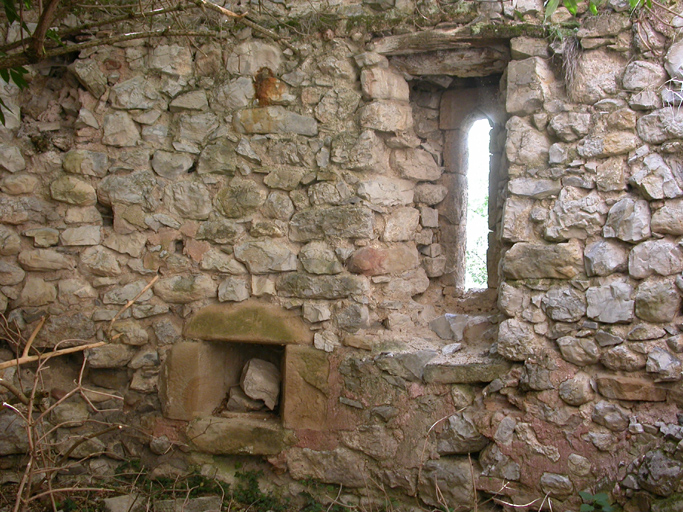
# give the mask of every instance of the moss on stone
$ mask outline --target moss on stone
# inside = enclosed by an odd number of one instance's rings
[[[205,340],[250,342],[279,344],[302,343],[310,343],[312,336],[302,320],[286,311],[274,306],[255,302],[250,302],[234,306],[228,305],[216,305],[208,306],[200,310],[188,323],[185,330],[185,337]]]

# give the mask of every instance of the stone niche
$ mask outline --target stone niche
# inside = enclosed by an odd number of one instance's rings
[[[227,446],[215,440],[203,442],[207,429],[195,441],[195,446],[203,452],[269,454],[285,447],[283,439],[290,437],[284,427],[298,428],[301,421],[310,415],[310,400],[302,401],[300,391],[305,374],[295,369],[310,359],[312,334],[301,319],[276,306],[250,301],[237,305],[210,305],[200,310],[187,322],[184,332],[184,340],[176,343],[169,352],[162,369],[160,383],[160,397],[164,416],[170,419],[190,421],[189,431],[209,426],[220,437],[230,441]],[[261,446],[252,438],[257,430],[250,427],[252,423],[260,425],[260,429],[266,428],[277,441]],[[324,421],[325,397],[318,397],[321,408],[310,419],[319,424]],[[328,361],[320,361],[324,368]]]

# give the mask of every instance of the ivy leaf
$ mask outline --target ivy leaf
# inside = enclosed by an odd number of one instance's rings
[[[572,15],[576,16],[578,9],[577,0],[563,0],[563,4]]]
[[[591,0],[589,3],[589,9],[592,15],[597,15],[597,6],[594,1]]]
[[[546,3],[545,17],[546,19],[550,17],[556,10],[559,4],[559,0],[548,0],[547,5]]]

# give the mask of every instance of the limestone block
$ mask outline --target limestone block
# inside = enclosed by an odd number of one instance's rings
[[[60,235],[61,244],[65,246],[87,246],[98,245],[101,240],[101,230],[99,226],[79,226],[81,227],[68,228],[63,231]]]
[[[670,77],[674,79],[683,79],[683,45],[681,42],[677,42],[672,44],[665,57],[664,66]]]
[[[471,483],[472,468],[468,459],[464,457],[451,457],[427,461],[422,468],[418,489],[420,499],[426,503],[435,507],[439,507],[440,500],[449,503],[470,503],[475,499]],[[478,471],[475,465],[474,470]]]
[[[532,324],[515,319],[507,319],[502,322],[499,327],[498,341],[497,350],[499,354],[507,359],[515,361],[522,361],[533,355],[537,351],[539,347],[538,341],[534,332]]]
[[[232,74],[236,74],[246,76],[254,76],[258,70],[265,67],[269,68],[273,73],[277,74],[283,62],[283,56],[279,47],[274,44],[269,44],[259,40],[252,40],[240,44],[235,47],[227,62],[227,70]]]
[[[669,198],[676,198],[683,195],[683,191],[678,185],[671,169],[660,155],[653,153],[645,157],[643,161],[643,168],[634,172],[629,181],[646,199],[653,200]]]
[[[662,234],[679,235],[683,235],[683,200],[679,199],[678,200],[668,201],[652,215],[651,228],[653,232]]]
[[[114,108],[126,110],[148,110],[153,108],[161,98],[151,83],[146,80],[141,76],[137,76],[128,80],[119,83],[112,87],[110,95],[110,100]]]
[[[596,184],[599,191],[620,191],[625,189],[625,176],[627,171],[624,157],[611,157],[597,164],[596,173]]]
[[[362,206],[345,205],[325,208],[314,208],[295,213],[291,219],[290,226],[290,240],[297,242],[305,242],[322,239],[326,236],[338,238],[369,238],[373,236],[374,222],[374,217],[371,210]]]
[[[580,247],[577,242],[547,245],[532,243],[522,242],[514,245],[505,255],[503,262],[503,271],[505,275],[513,279],[557,278],[562,279],[569,279],[579,274],[583,267],[583,257]]]
[[[152,49],[148,58],[148,69],[159,71],[164,74],[179,77],[183,77],[191,74],[193,70],[192,63],[192,55],[188,46],[173,45],[161,45]]]
[[[554,473],[544,472],[540,480],[540,485],[543,492],[547,495],[557,498],[564,498],[572,495],[574,491],[574,487],[570,479],[564,475]]]
[[[606,323],[613,323],[628,322],[632,320],[634,309],[634,301],[632,298],[633,290],[631,285],[625,282],[616,281],[610,284],[602,286],[588,288],[586,292],[587,306],[587,316],[598,321]]]
[[[640,283],[636,289],[635,300],[635,312],[637,317],[648,322],[660,323],[673,321],[675,316],[679,313],[681,305],[681,300],[674,283],[670,281],[647,280]]]
[[[45,271],[66,269],[70,270],[75,267],[75,263],[72,257],[65,255],[49,249],[37,249],[35,250],[25,250],[19,253],[18,259],[19,263],[24,270],[35,271]]]
[[[409,270],[395,277],[389,281],[384,289],[386,297],[398,300],[405,300],[418,294],[424,293],[428,289],[430,282],[428,277],[424,268],[420,267],[416,269]]]
[[[594,393],[591,387],[591,379],[588,374],[581,372],[576,374],[573,378],[567,380],[561,383],[558,389],[559,396],[567,404],[577,407],[586,403],[593,399]]]
[[[186,153],[169,152],[160,150],[155,152],[152,158],[151,163],[153,170],[159,175],[166,178],[174,179],[185,175],[194,163],[194,159],[190,155]]]
[[[237,245],[234,248],[235,258],[245,264],[250,273],[255,274],[264,274],[272,272],[283,272],[297,270],[297,260],[296,253],[291,249],[281,242],[273,240],[264,240],[262,241],[252,241]]]
[[[314,337],[313,344],[316,349],[329,353],[332,353],[337,348],[341,346],[340,340],[336,333],[330,330],[323,330],[325,331],[315,332]]]
[[[197,110],[208,110],[208,99],[204,90],[194,90],[180,95],[171,101],[168,109],[172,112],[177,112]]]
[[[571,86],[568,91],[571,98],[575,101],[580,103],[593,104],[602,99],[606,98],[619,92],[620,86],[620,80],[624,72],[627,62],[623,55],[601,48],[596,50],[584,51],[579,58],[575,76]]]
[[[506,110],[509,114],[522,116],[532,114],[542,109],[544,100],[550,96],[550,87],[555,79],[546,59],[532,57],[527,59],[511,61],[508,66]]]
[[[229,418],[220,418],[208,416],[196,419],[188,425],[186,433],[194,449],[200,452],[221,455],[277,455],[289,446],[297,442],[293,433],[284,429],[279,422],[273,419],[267,420],[245,416]]]
[[[554,241],[562,241],[574,238],[585,239],[600,232],[605,220],[608,209],[603,199],[597,192],[593,191],[587,194],[582,189],[565,187],[555,202],[547,220],[544,234],[546,239]]]
[[[402,132],[410,129],[413,125],[412,110],[409,103],[392,100],[376,100],[362,107],[359,120],[361,127],[375,130],[383,132]]]
[[[402,75],[391,69],[379,67],[364,68],[360,76],[362,90],[365,97],[372,100],[388,100],[409,101],[409,88],[408,84]]]
[[[391,64],[399,71],[415,76],[432,75],[439,75],[463,77],[478,77],[502,74],[510,60],[509,55],[509,46],[505,44],[491,44],[480,47],[471,47],[452,50],[441,50],[402,55],[394,55],[391,60]],[[424,48],[424,41],[419,41],[418,48]]]
[[[26,164],[22,154],[19,148],[15,146],[6,144],[0,144],[0,166],[8,172],[13,173],[24,170],[26,168]]]
[[[154,293],[164,300],[164,301],[183,304],[199,300],[215,297],[217,290],[217,284],[208,276],[204,274],[196,275],[186,274],[161,279],[154,284]]]
[[[419,210],[409,207],[402,207],[393,210],[385,219],[385,226],[382,238],[384,242],[394,242],[405,241],[413,239],[418,226],[420,217]]]
[[[628,265],[628,252],[622,245],[612,240],[599,240],[586,246],[584,253],[586,273],[589,276],[606,276],[616,272],[622,272],[626,270]]]
[[[607,238],[618,238],[626,242],[638,242],[650,237],[651,232],[650,227],[650,209],[647,201],[634,199],[630,197],[624,197],[618,201],[610,208],[605,225],[603,229],[603,235]]]
[[[38,179],[34,176],[27,174],[20,173],[6,176],[0,181],[0,190],[5,193],[11,195],[20,195],[33,193],[38,185]]]
[[[570,112],[568,113],[560,113],[552,118],[549,125],[552,132],[561,140],[565,142],[571,142],[582,138],[589,133],[591,126],[591,115],[587,113]]]
[[[683,112],[678,108],[664,108],[653,112],[639,118],[637,122],[637,134],[646,142],[654,144],[659,144],[673,138],[681,138],[683,135]]]
[[[634,247],[629,255],[629,272],[635,279],[642,279],[656,274],[665,276],[674,274],[683,271],[683,251],[678,245],[666,240],[649,240]]]
[[[245,229],[241,226],[233,221],[217,217],[213,217],[209,221],[200,223],[199,229],[195,237],[200,240],[209,240],[219,244],[232,244]]]
[[[415,203],[422,203],[429,206],[434,206],[442,202],[448,193],[448,189],[444,186],[427,183],[420,183],[415,187],[414,196]]]
[[[343,268],[334,251],[329,245],[323,242],[313,241],[303,247],[299,253],[299,259],[307,272],[314,274],[337,274],[341,272]]]
[[[547,166],[548,162],[548,154],[551,143],[547,136],[534,128],[524,119],[514,116],[507,122],[506,127],[508,135],[506,142],[505,149],[508,160],[513,164],[543,167]]]
[[[584,315],[586,311],[586,307],[585,296],[570,286],[566,287],[555,287],[550,289],[542,301],[546,314],[553,320],[563,322],[575,322],[581,319]]]
[[[557,343],[563,358],[569,362],[579,366],[584,366],[597,363],[599,358],[599,350],[597,344],[590,338],[578,338],[570,336],[565,336],[558,339]]]
[[[212,210],[210,195],[208,189],[203,183],[196,181],[183,181],[170,184],[164,189],[164,202],[168,207],[174,209],[182,218],[197,220],[204,220],[208,218]]]
[[[244,277],[228,277],[219,284],[218,291],[218,300],[221,302],[241,302],[248,299],[250,295],[250,285],[248,279]]]
[[[549,55],[549,51],[548,42],[544,39],[539,39],[525,36],[521,36],[510,39],[512,59],[521,60],[533,57],[547,58]]]
[[[112,343],[86,350],[88,365],[92,368],[118,368],[126,366],[136,352],[136,348],[128,345]]]
[[[52,228],[35,228],[24,231],[23,235],[30,238],[33,238],[33,242],[34,246],[43,248],[57,245],[59,242],[59,231]]]
[[[103,132],[102,143],[108,145],[118,147],[130,147],[135,146],[140,139],[140,133],[138,128],[135,123],[126,112],[114,112],[105,115],[103,123]]]
[[[453,384],[466,384],[484,382],[491,382],[508,372],[511,364],[503,358],[493,356],[485,355],[477,360],[465,363],[456,360],[451,362],[435,363],[429,363],[425,366],[423,377],[424,381],[428,383]]]
[[[90,176],[103,177],[108,173],[109,159],[106,153],[84,150],[71,150],[66,154],[62,165],[65,171],[70,173]]]
[[[212,105],[218,104],[229,111],[240,109],[249,106],[253,100],[255,92],[252,77],[240,77],[231,81],[218,89],[214,101]]]
[[[236,130],[241,133],[252,134],[293,133],[308,136],[315,136],[318,132],[318,125],[315,119],[291,112],[280,106],[269,106],[258,108],[241,110],[234,115],[233,122]]]
[[[355,451],[344,447],[339,447],[329,451],[318,451],[307,448],[295,448],[288,450],[286,455],[288,472],[297,480],[309,478],[328,483],[340,484],[346,487],[357,488],[363,487],[365,483],[363,456]]]
[[[415,246],[411,244],[397,244],[387,248],[379,247],[366,247],[359,249],[352,255],[347,264],[349,271],[355,273],[361,273],[368,276],[388,274],[397,274],[416,267],[419,263],[419,258],[417,250]]]
[[[215,270],[224,273],[236,275],[242,274],[246,274],[247,270],[245,266],[237,261],[231,256],[217,249],[211,248],[204,254],[199,266],[203,270]]]
[[[354,295],[367,295],[369,292],[369,282],[365,278],[358,276],[342,274],[331,276],[312,276],[307,274],[295,272],[285,274],[278,278],[276,286],[277,290],[285,296],[307,299],[339,299],[348,297]]]
[[[397,149],[392,152],[391,159],[391,165],[398,173],[400,177],[417,181],[436,181],[441,177],[442,169],[437,164],[431,154],[424,150],[420,149]]]
[[[149,336],[147,330],[135,321],[136,320],[130,320],[117,321],[112,329],[112,336],[116,336],[116,340],[127,345],[141,346],[147,344],[149,340]]]
[[[272,191],[269,194],[261,210],[266,217],[272,218],[284,221],[288,221],[293,215],[295,210],[292,202],[287,193],[280,191]]]
[[[307,172],[306,168],[296,167],[283,167],[272,170],[264,179],[264,184],[271,188],[289,191],[296,189],[301,180]]]
[[[646,366],[647,373],[655,374],[656,382],[665,381],[676,381],[681,380],[682,376],[681,372],[683,365],[680,360],[669,352],[656,346],[648,355]]]
[[[252,180],[240,178],[234,178],[229,184],[218,191],[214,200],[215,205],[222,214],[230,218],[235,218],[245,216],[253,212],[264,204],[267,194],[265,190]],[[210,209],[210,203],[207,208]]]
[[[278,403],[279,399],[281,379],[280,371],[274,364],[264,360],[256,358],[252,358],[244,364],[240,380],[240,385],[245,394],[250,398],[254,400],[262,400],[268,409],[273,410]]]
[[[52,198],[57,201],[79,206],[87,206],[94,205],[98,199],[94,188],[89,184],[72,176],[63,176],[53,181],[50,185],[50,193]]]
[[[110,206],[117,204],[135,205],[138,204],[150,210],[154,209],[158,203],[159,189],[157,180],[152,172],[147,170],[135,172],[127,175],[109,175],[100,181],[97,191],[97,197],[100,202],[105,205]]]
[[[304,319],[312,323],[317,323],[331,318],[331,313],[330,309],[326,303],[305,303],[302,308],[302,312]]]
[[[633,61],[626,66],[622,80],[622,84],[624,89],[632,91],[641,91],[645,89],[658,89],[667,79],[666,70],[660,65],[656,63],[648,61]]]
[[[176,137],[176,141],[183,143],[203,143],[213,131],[217,129],[219,125],[218,118],[211,112],[206,113],[196,114],[189,113],[178,115],[178,128]]]
[[[346,125],[349,119],[355,112],[361,100],[361,94],[354,90],[344,87],[335,87],[324,94],[314,109],[316,119],[322,123],[325,123],[330,129],[340,129]]]
[[[41,278],[33,276],[29,276],[26,281],[19,298],[19,305],[26,307],[34,307],[46,305],[55,301],[57,297],[57,292],[54,285],[46,282]]]
[[[609,157],[628,153],[634,150],[641,145],[640,139],[632,133],[627,131],[620,131],[616,132],[610,132],[603,136],[590,136],[583,139],[577,147],[578,154],[584,158],[603,157]]]
[[[646,364],[645,356],[634,351],[622,344],[613,347],[607,350],[601,355],[600,362],[607,368],[616,371],[635,371],[644,368]]]
[[[80,83],[96,98],[100,98],[107,91],[107,79],[100,70],[97,63],[93,60],[89,59],[80,60],[80,59],[74,62],[69,68],[74,74]]]

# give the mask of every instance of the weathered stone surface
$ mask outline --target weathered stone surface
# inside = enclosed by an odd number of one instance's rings
[[[622,84],[624,89],[634,91],[641,91],[645,89],[658,89],[667,79],[667,75],[665,69],[660,65],[656,63],[648,61],[633,61],[626,66],[622,79]]]
[[[548,495],[557,498],[561,498],[569,496],[574,492],[574,487],[571,481],[567,476],[554,473],[545,472],[541,477],[540,484],[542,491]]]
[[[290,222],[290,237],[291,241],[304,242],[322,239],[326,236],[345,238],[371,238],[374,226],[374,216],[368,208],[350,205],[337,207],[321,208],[315,208],[295,213]]]
[[[361,96],[356,90],[345,87],[336,87],[327,91],[315,108],[315,117],[321,122],[333,129],[340,129],[348,124],[349,119],[355,112],[361,100]]]
[[[187,173],[194,163],[194,159],[187,153],[177,153],[165,151],[156,151],[153,156],[151,163],[152,167],[156,173],[163,177],[171,179],[177,178]]]
[[[271,272],[283,272],[296,270],[297,266],[297,258],[295,253],[288,247],[281,242],[270,240],[257,241],[247,242],[234,246],[235,258],[246,265],[250,273],[255,274],[263,274]]]
[[[201,153],[198,160],[197,167],[198,174],[209,174],[207,173],[217,174],[234,175],[238,165],[239,159],[234,149],[234,145],[225,140],[221,142],[207,145]]]
[[[184,333],[186,337],[205,340],[279,344],[300,343],[310,343],[312,336],[311,332],[298,316],[275,306],[251,301],[235,305],[217,305],[207,306],[198,311],[187,324]]]
[[[258,108],[241,110],[234,117],[233,122],[236,130],[241,133],[252,134],[287,133],[293,133],[308,136],[315,136],[318,132],[318,127],[316,119],[291,112],[280,106],[271,106]]]
[[[85,249],[81,255],[81,262],[85,267],[89,271],[95,275],[100,276],[115,276],[120,274],[121,270],[115,254],[111,251],[101,246],[95,246]]]
[[[603,229],[603,235],[607,238],[616,238],[628,242],[638,242],[650,237],[651,232],[650,227],[650,210],[647,201],[634,199],[629,197],[624,197],[614,204],[609,211],[605,225]]]
[[[299,184],[301,180],[307,172],[307,169],[296,167],[282,167],[284,168],[273,169],[264,179],[264,184],[271,188],[289,191],[294,190]]]
[[[377,136],[373,130],[364,130],[358,138],[343,134],[334,139],[332,144],[331,159],[333,162],[348,166],[351,169],[361,171],[371,171],[378,174],[384,174],[388,173],[390,169],[389,162],[389,151],[381,138]]]
[[[467,458],[457,457],[428,461],[424,464],[418,484],[419,495],[421,500],[435,507],[439,507],[440,500],[449,503],[471,503],[474,498],[471,482],[471,467]]]
[[[73,269],[75,265],[73,258],[50,249],[37,249],[35,250],[26,250],[21,252],[18,257],[18,260],[23,269],[31,271],[43,271],[67,269]]]
[[[106,153],[84,150],[71,150],[66,154],[62,165],[65,171],[70,173],[90,176],[103,177],[107,174],[109,164],[109,160]]]
[[[586,303],[584,295],[575,290],[574,288],[568,286],[562,287],[551,288],[547,293],[543,300],[545,311],[549,318],[556,321],[567,322],[575,322],[585,315],[586,311]]]
[[[411,244],[398,244],[393,246],[385,248],[377,247],[367,247],[357,250],[348,261],[347,266],[349,270],[354,273],[361,273],[368,276],[400,273],[416,267],[419,263],[419,256],[416,247]]]
[[[633,173],[629,181],[647,199],[652,200],[668,198],[676,198],[682,196],[683,192],[677,183],[672,171],[661,156],[657,154],[650,154],[643,159],[643,168]]]
[[[412,110],[409,103],[391,100],[376,100],[364,106],[361,110],[359,119],[361,127],[384,132],[402,132],[410,129],[413,125]]]
[[[0,166],[7,171],[11,173],[15,173],[24,170],[26,167],[26,163],[19,148],[12,145],[0,144],[0,157],[1,161]]]
[[[355,488],[364,487],[363,471],[359,471],[363,464],[363,456],[342,446],[330,451],[316,451],[309,448],[295,448],[287,452],[287,469],[294,479],[312,478],[321,482],[341,484],[347,487]]]
[[[204,110],[208,109],[208,99],[204,90],[194,90],[180,95],[173,99],[169,105],[169,110],[172,112],[179,112],[191,110]]]
[[[503,227],[502,236],[504,240],[511,242],[531,241],[534,237],[533,225],[530,221],[531,211],[535,204],[534,199],[512,197],[508,197],[505,201],[503,209]]]
[[[422,183],[415,186],[414,197],[415,203],[423,203],[429,206],[433,206],[439,204],[445,198],[448,193],[448,189],[442,185],[438,185],[427,183]]]
[[[391,155],[391,165],[398,173],[400,177],[417,181],[437,181],[441,176],[442,170],[435,161],[433,156],[427,152],[421,149],[395,149]]]
[[[337,348],[341,346],[341,342],[339,338],[336,333],[330,330],[324,330],[326,331],[316,332],[314,335],[313,346],[317,349],[328,353],[332,353]]]
[[[306,271],[313,274],[337,274],[341,272],[343,268],[334,251],[326,242],[313,241],[301,248],[298,257]]]
[[[235,47],[231,55],[228,57],[227,68],[230,73],[249,76],[253,76],[261,68],[266,67],[270,69],[273,73],[277,73],[283,61],[282,53],[280,49],[277,45],[271,44],[258,40],[252,40],[240,44]]]
[[[209,240],[219,244],[230,244],[235,242],[244,229],[241,225],[237,224],[233,221],[215,217],[208,221],[201,223],[195,238],[202,240]]]
[[[227,217],[232,218],[241,217],[252,213],[266,201],[267,193],[255,182],[249,179],[235,178],[230,181],[229,185],[219,190],[214,200],[216,208]]]
[[[621,344],[613,347],[603,352],[600,359],[601,363],[606,367],[612,370],[619,371],[633,371],[641,369],[645,367],[646,361],[645,357],[641,354],[635,352],[625,345]]]
[[[683,271],[683,250],[677,245],[665,240],[649,240],[638,245],[632,249],[629,255],[629,273],[634,277],[638,279],[642,279],[656,274],[665,276],[674,274]]]
[[[116,336],[117,341],[129,345],[139,346],[146,345],[149,340],[149,336],[147,330],[142,327],[136,320],[124,320],[116,322],[116,323],[112,329],[112,336]]]
[[[647,280],[638,285],[635,296],[635,312],[637,317],[648,322],[669,322],[673,320],[676,315],[680,310],[681,300],[674,283],[669,281]]]
[[[619,54],[602,48],[600,49],[583,52],[579,59],[572,84],[568,91],[571,98],[577,102],[591,104],[615,94],[619,91],[620,87],[619,81],[624,72],[627,63],[625,58]]]
[[[65,246],[86,246],[99,245],[101,238],[100,226],[80,226],[82,227],[69,228],[65,229],[60,235],[61,244]]]
[[[193,148],[195,143],[202,143],[218,128],[219,124],[218,119],[215,114],[209,112],[197,114],[193,113],[179,114],[179,122],[176,137],[177,142],[182,143],[189,143],[190,148]]]
[[[200,452],[224,455],[277,455],[289,445],[293,444],[295,439],[291,432],[284,429],[278,421],[269,420],[265,421],[260,418],[251,418],[247,416],[242,416],[238,418],[220,418],[208,416],[194,420],[188,426],[186,432],[194,448]]]
[[[279,401],[281,378],[280,372],[274,364],[258,358],[253,358],[248,361],[243,368],[240,380],[240,385],[245,394],[250,398],[254,400],[262,400],[268,409],[273,410]]]
[[[588,288],[586,292],[587,306],[587,316],[598,321],[606,323],[610,323],[629,322],[633,317],[634,308],[633,291],[632,286],[625,282],[616,281],[610,284],[602,286]]]
[[[159,94],[154,88],[152,84],[141,76],[137,76],[120,83],[111,88],[110,99],[114,108],[129,110],[136,110],[134,109],[147,110],[153,108],[161,98]]]
[[[412,203],[414,196],[413,183],[407,180],[379,176],[372,179],[361,181],[358,187],[357,193],[360,197],[380,206],[387,206],[406,205]]]
[[[12,286],[20,283],[23,281],[26,274],[22,268],[9,262],[4,261],[0,261],[0,286]]]
[[[571,187],[564,187],[550,212],[545,227],[545,238],[554,241],[564,241],[572,238],[585,239],[600,232],[605,220],[608,209],[604,201],[597,192],[593,191],[587,194],[582,190]]]
[[[102,144],[118,147],[128,147],[135,146],[140,139],[139,129],[134,122],[126,112],[115,112],[104,115]]]
[[[247,270],[244,265],[235,260],[233,257],[221,251],[212,248],[205,253],[200,263],[200,268],[203,270],[215,270],[221,272],[235,275],[240,274],[246,274]]]
[[[440,455],[464,454],[481,451],[490,441],[478,431],[472,419],[471,414],[464,412],[450,416],[444,430],[437,437],[437,450]]]
[[[106,234],[102,245],[117,252],[127,254],[133,257],[140,257],[144,248],[147,238],[143,233],[133,233],[126,235],[122,235],[112,232]]]
[[[637,124],[637,132],[640,138],[649,143],[660,144],[666,140],[683,136],[683,112],[677,108],[664,108],[643,116],[638,119]]]
[[[578,154],[584,158],[603,157],[610,157],[629,153],[637,148],[641,142],[637,136],[628,131],[620,131],[618,132],[609,132],[603,136],[601,135],[590,136],[583,139],[579,144],[577,148]]]
[[[631,377],[615,375],[608,375],[604,374],[596,377],[596,383],[600,394],[605,398],[632,401],[648,401],[657,402],[666,400],[666,392],[663,388],[656,386],[652,380],[641,377]]]
[[[419,224],[420,214],[417,209],[408,207],[402,207],[393,210],[386,218],[384,231],[382,237],[383,241],[388,242],[397,242],[410,240],[415,236],[415,232]]]
[[[196,220],[203,220],[208,218],[212,210],[209,191],[203,183],[192,181],[183,181],[168,185],[165,190],[164,201],[169,207],[174,209],[178,214],[184,218]]]
[[[549,124],[550,128],[561,141],[568,142],[572,142],[580,139],[584,137],[589,133],[591,126],[591,115],[587,113],[571,112],[559,114],[553,117]]]
[[[149,68],[174,77],[189,75],[192,71],[192,56],[189,47],[174,44],[172,45],[160,45],[153,48],[148,57],[148,66]]]
[[[668,201],[660,208],[652,214],[651,227],[653,232],[662,234],[683,235],[683,200],[679,199],[678,200]]]
[[[499,328],[497,350],[499,354],[507,359],[515,361],[522,361],[533,355],[538,349],[538,342],[535,335],[532,324],[514,319],[507,319],[502,322]]]
[[[363,94],[366,98],[374,100],[390,100],[409,101],[409,87],[407,82],[400,74],[389,68],[373,67],[363,69],[360,78]]]
[[[578,366],[583,366],[597,363],[599,356],[599,350],[597,344],[590,338],[578,338],[570,336],[565,336],[558,339],[557,343],[563,358],[568,361]]]
[[[524,119],[517,117],[513,117],[507,122],[506,127],[508,135],[505,148],[507,157],[511,164],[525,165],[533,167],[547,166],[548,162],[548,154],[551,143],[547,136],[534,128]]]
[[[139,171],[126,175],[109,175],[100,182],[97,189],[97,198],[103,204],[110,206],[115,204],[140,205],[148,209],[154,209],[158,203],[159,192],[157,179],[151,171]]]
[[[309,299],[338,299],[347,297],[353,295],[366,295],[369,290],[369,284],[366,279],[359,276],[341,274],[334,276],[312,276],[297,272],[285,274],[278,279],[276,286],[277,290],[287,296]]]
[[[410,53],[405,55],[394,55],[391,62],[398,70],[415,76],[434,75],[439,75],[465,77],[477,77],[501,74],[505,68],[505,63],[509,62],[509,50],[507,45],[499,44],[478,48],[472,47],[453,49],[440,50],[429,52]],[[410,41],[418,48],[424,48],[425,41],[421,39],[417,41]],[[382,44],[381,42],[375,45],[375,50],[383,53],[378,46]],[[414,37],[417,34],[409,34]]]
[[[90,206],[96,203],[97,198],[95,190],[90,184],[71,176],[63,176],[50,183],[50,189],[51,197],[57,201],[79,206]]]
[[[584,253],[586,274],[589,276],[606,276],[616,272],[622,272],[626,270],[628,265],[628,252],[623,246],[616,242],[611,240],[599,240],[586,246]]]
[[[154,293],[167,302],[183,304],[216,296],[217,288],[217,284],[208,276],[203,273],[198,275],[181,275],[160,279],[154,286]]]
[[[26,280],[25,284],[20,294],[19,301],[22,306],[31,307],[43,306],[55,301],[57,297],[57,292],[55,286],[38,277],[33,276],[29,276]]]
[[[89,349],[86,351],[88,364],[92,368],[117,368],[126,366],[137,351],[135,347],[122,344],[106,344],[106,345]]]
[[[27,174],[20,173],[6,176],[0,181],[0,190],[7,194],[14,195],[29,194],[34,192],[39,183],[37,177]]]
[[[125,304],[138,296],[139,293],[144,289],[147,284],[147,282],[143,280],[139,280],[120,287],[116,287],[109,290],[105,293],[102,300],[106,304]],[[147,289],[145,293],[138,297],[136,302],[144,302],[148,301],[152,298],[153,294],[151,289]]]
[[[537,57],[533,57],[522,60],[515,60],[510,62],[508,66],[507,86],[508,90],[506,102],[506,109],[508,113],[522,116],[532,114],[542,109],[544,100],[550,96],[550,86],[555,80],[547,60]]]
[[[681,372],[683,365],[680,360],[669,352],[660,348],[656,347],[648,354],[646,366],[646,371],[655,375],[656,381],[679,381],[683,376]]]
[[[583,259],[579,245],[574,242],[550,245],[521,242],[514,245],[505,255],[503,262],[503,271],[505,275],[513,279],[557,278],[562,279],[572,278],[580,273],[583,266]]]
[[[223,86],[217,91],[213,105],[217,103],[229,110],[235,110],[249,106],[254,96],[255,92],[252,77],[240,77],[231,81],[227,84]]]
[[[3,456],[15,454],[23,454],[29,449],[28,438],[26,432],[26,423],[13,411],[8,408],[4,407],[0,411],[0,424],[3,434],[0,438],[0,455]]]
[[[561,383],[558,389],[558,394],[563,401],[568,404],[577,407],[586,403],[593,399],[594,395],[591,385],[591,379],[589,375],[581,372],[577,374],[572,378]]]
[[[645,454],[641,465],[638,470],[638,483],[641,488],[661,496],[670,496],[676,491],[683,477],[683,465],[677,460],[669,456],[661,450],[651,450]],[[675,73],[679,74],[680,70]]]
[[[524,178],[517,178],[511,180],[508,184],[508,188],[511,193],[521,196],[537,199],[542,199],[559,195],[562,188],[560,182],[555,180]]]
[[[241,302],[248,299],[250,295],[250,286],[247,278],[241,277],[228,277],[219,284],[218,289],[218,300],[221,302]]]
[[[683,79],[683,46],[680,41],[671,45],[665,57],[664,65],[666,70],[673,79]]]
[[[97,64],[94,60],[86,59],[84,60],[76,60],[69,68],[75,75],[79,82],[96,98],[100,98],[107,90],[107,80]]]

